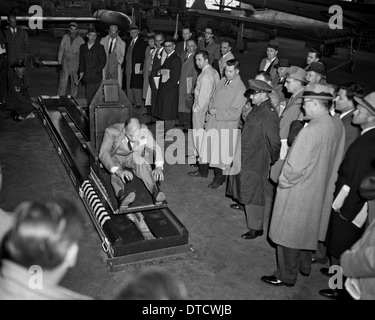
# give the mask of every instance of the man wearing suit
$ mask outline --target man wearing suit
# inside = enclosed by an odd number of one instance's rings
[[[267,57],[262,60],[259,67],[259,71],[263,71],[267,72],[271,75],[273,83],[275,80],[276,82],[277,75],[278,77],[277,70],[277,69],[273,67],[278,64],[279,60],[277,56],[278,52],[278,48],[279,44],[278,41],[274,40],[270,40],[268,44],[266,54],[267,52]]]
[[[353,117],[353,124],[360,126],[362,130],[361,135],[352,143],[347,152],[338,172],[339,176],[336,184],[335,197],[340,193],[344,185],[348,186],[350,189],[341,207],[332,210],[329,229],[326,241],[329,255],[331,256],[331,265],[339,265],[340,256],[346,251],[350,249],[353,244],[360,239],[365,229],[365,224],[360,224],[358,220],[366,202],[366,200],[360,196],[359,191],[361,183],[365,177],[374,171],[375,167],[375,91],[364,98],[354,97],[354,99],[358,104]],[[340,294],[336,291],[328,290],[321,290],[320,294],[332,298],[337,298]]]
[[[352,120],[355,109],[356,102],[354,101],[354,97],[361,97],[363,94],[363,88],[355,83],[351,81],[350,83],[346,83],[339,86],[339,90],[337,96],[334,101],[335,101],[335,110],[339,113],[339,117],[342,121],[344,125],[345,129],[346,136],[345,147],[345,153],[353,142],[355,141],[360,134],[360,129],[358,125],[353,124]]]
[[[193,116],[192,114],[193,128],[193,141],[195,148],[196,152],[199,156],[201,146],[197,141],[200,132],[203,133],[205,123],[206,113],[207,113],[209,104],[212,98],[217,85],[220,82],[219,75],[213,67],[209,63],[209,56],[208,52],[204,51],[198,51],[195,56],[197,66],[201,71],[197,79],[197,80],[194,92],[194,104],[192,108]],[[200,173],[193,176],[207,177],[206,173],[197,171]]]
[[[100,160],[111,174],[111,183],[119,202],[119,207],[127,208],[134,200],[136,195],[130,183],[133,179],[133,171],[136,176],[142,180],[149,191],[153,195],[154,203],[159,203],[165,200],[165,194],[160,191],[155,181],[160,181],[164,180],[163,168],[164,162],[162,152],[147,127],[141,125],[138,119],[132,118],[122,123],[116,124],[106,129],[103,141],[100,149],[99,156]],[[151,166],[152,158],[155,152],[155,168],[152,172]],[[146,153],[150,158],[145,157]]]
[[[221,54],[222,56],[219,61],[220,78],[226,77],[225,76],[225,69],[227,61],[234,59],[234,56],[231,51],[232,49],[230,40],[226,40],[228,41],[223,41],[221,44]]]
[[[10,26],[4,33],[6,38],[8,48],[7,49],[9,63],[11,64],[15,63],[21,59],[25,61],[26,68],[25,69],[25,77],[24,75],[26,89],[29,85],[29,72],[30,66],[31,50],[28,33],[24,30],[17,27],[17,21],[15,15],[8,15],[8,22]]]
[[[191,39],[187,41],[187,51],[182,54],[182,65],[180,81],[179,88],[179,122],[181,127],[184,132],[188,132],[188,129],[191,129],[191,108],[193,106],[188,104],[192,101],[196,81],[197,77],[197,71],[195,65],[195,54],[197,47],[195,40]]]
[[[103,71],[103,79],[108,80],[117,80],[121,88],[122,87],[123,73],[122,67],[124,59],[126,46],[125,42],[118,36],[119,31],[117,25],[110,25],[109,35],[102,39],[100,42],[103,46],[105,50],[107,58],[107,63]]]
[[[149,80],[151,91],[151,121],[146,125],[151,125],[155,124],[154,117],[156,105],[157,98],[158,88],[157,84],[159,84],[159,78],[157,74],[161,66],[164,62],[166,57],[166,53],[164,49],[164,44],[165,38],[163,34],[160,33],[155,35],[155,40],[156,50],[153,57],[151,65],[151,69],[150,73]]]
[[[280,62],[273,67],[276,68],[277,72],[277,78],[273,80],[272,85],[272,86],[277,93],[279,95],[281,104],[285,107],[286,101],[290,98],[290,94],[288,93],[286,88],[285,85],[287,74],[291,65],[288,59],[284,58],[282,58],[278,61]]]
[[[192,33],[190,29],[191,28],[184,28],[183,27],[182,32],[183,41],[177,43],[176,47],[176,51],[179,56],[180,56],[181,60],[182,60],[183,53],[187,52],[187,41],[192,38]]]
[[[280,115],[280,136],[282,145],[279,160],[272,166],[271,170],[270,177],[273,182],[277,184],[278,180],[288,152],[288,148],[287,141],[290,130],[290,126],[292,122],[298,119],[298,117],[302,111],[303,99],[302,98],[306,82],[305,79],[306,71],[296,66],[291,66],[287,75],[285,86],[292,95],[287,104],[285,108]]]
[[[137,109],[140,109],[142,104],[143,75],[143,70],[145,58],[145,51],[148,44],[139,37],[139,29],[135,24],[130,27],[131,42],[126,46],[126,57],[125,61],[126,89],[127,95],[131,103],[136,106]],[[124,83],[123,86],[124,89]]]
[[[211,65],[219,72],[218,66],[218,62],[221,57],[220,46],[219,44],[215,42],[214,37],[213,29],[208,27],[205,29],[204,38],[198,42],[198,50],[207,51],[209,54],[209,64]]]
[[[165,127],[164,129],[166,133],[175,126],[175,121],[178,117],[179,86],[179,83],[181,75],[181,60],[175,50],[175,40],[172,38],[167,38],[164,43],[164,49],[167,55],[157,74],[160,78],[155,111],[154,116],[164,122]]]
[[[100,43],[96,42],[97,34],[95,29],[90,29],[87,35],[88,39],[88,43],[82,44],[80,48],[80,61],[79,68],[80,78],[82,78],[86,85],[86,90],[87,110],[100,86],[102,80],[103,74],[103,68],[105,67],[107,59],[106,54],[104,48]]]

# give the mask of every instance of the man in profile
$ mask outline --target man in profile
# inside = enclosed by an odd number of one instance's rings
[[[163,167],[164,163],[161,149],[157,144],[150,131],[148,131],[146,126],[142,126],[137,118],[130,118],[123,123],[115,124],[106,130],[99,154],[100,160],[111,174],[111,183],[118,201],[119,209],[126,209],[135,199],[136,195],[130,183],[134,177],[133,173],[141,179],[153,197],[155,204],[161,204],[165,199],[165,195],[159,188],[156,181],[164,181]],[[147,156],[151,156],[155,152],[155,169],[152,171],[150,162]]]

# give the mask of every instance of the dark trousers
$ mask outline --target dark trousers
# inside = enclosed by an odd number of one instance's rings
[[[298,272],[300,271],[306,274],[311,274],[311,267],[312,251],[288,248],[283,246],[277,245],[277,265],[278,269],[274,274],[277,278],[286,283],[295,284],[297,280]]]
[[[8,67],[8,60],[6,55],[5,54],[1,54],[3,55],[0,55],[0,103],[5,101],[5,96],[7,91],[8,79],[7,81]]]
[[[182,129],[187,129],[187,130],[192,128],[192,122],[191,113],[179,112],[178,116],[179,118],[179,125],[184,128]]]
[[[223,170],[218,168],[214,168],[214,180],[212,181],[219,183],[219,184],[223,184],[226,180],[226,176],[223,175]],[[207,176],[209,172],[209,164],[199,164],[199,168],[198,170],[201,175],[203,175]]]
[[[99,88],[101,83],[99,82],[100,83],[90,84],[86,84],[86,92],[87,108],[89,108],[93,99],[95,96]]]

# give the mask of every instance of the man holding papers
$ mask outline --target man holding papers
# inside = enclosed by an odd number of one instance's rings
[[[366,200],[360,196],[359,188],[363,179],[375,169],[375,91],[364,98],[353,97],[357,103],[359,103],[354,113],[353,124],[359,125],[362,130],[361,134],[353,143],[349,148],[340,167],[338,180],[336,186],[334,202],[327,239],[328,252],[331,257],[331,265],[340,265],[339,259],[345,250],[349,250],[354,243],[359,240],[363,233],[365,228],[365,222],[367,217]],[[335,298],[339,297],[339,293],[329,289],[320,291],[320,293],[326,297]],[[340,197],[344,198],[339,201]],[[328,271],[323,269],[322,272]]]
[[[167,55],[157,74],[160,78],[155,111],[154,116],[159,119],[165,122],[165,134],[170,129],[174,128],[176,120],[178,116],[179,86],[179,82],[181,74],[181,60],[176,51],[175,50],[175,39],[171,38],[167,38],[164,43],[164,49]]]

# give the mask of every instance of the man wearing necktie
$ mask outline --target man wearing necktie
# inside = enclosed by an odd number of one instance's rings
[[[234,56],[231,51],[232,49],[230,40],[226,40],[221,42],[221,52],[222,56],[219,61],[220,77],[221,78],[225,77],[225,68],[227,61],[234,59]]]
[[[192,33],[190,29],[191,28],[184,28],[182,31],[182,33],[183,41],[177,43],[176,47],[176,51],[181,58],[181,59],[183,58],[183,54],[187,52],[187,41],[192,38]]]
[[[103,80],[117,80],[121,88],[122,86],[123,74],[122,65],[124,61],[126,44],[119,36],[119,31],[117,25],[111,25],[110,27],[109,34],[99,42],[103,45],[105,50],[107,58],[107,63],[103,71]]]
[[[131,118],[122,123],[113,125],[106,130],[99,154],[100,160],[111,174],[111,183],[118,201],[119,208],[127,208],[134,200],[136,195],[131,183],[135,175],[141,179],[153,197],[155,204],[159,204],[165,200],[165,194],[159,188],[156,182],[164,180],[163,167],[164,163],[163,156],[161,149],[154,139],[151,132],[144,126],[140,124],[139,120],[135,118]],[[151,165],[154,161],[155,167],[153,171]]]
[[[14,15],[8,15],[8,22],[11,27],[4,32],[7,42],[8,46],[7,50],[9,63],[11,64],[15,63],[21,59],[25,61],[25,74],[24,76],[26,89],[29,85],[29,72],[31,60],[31,51],[28,33],[25,30],[17,28],[17,21]]]
[[[279,43],[275,40],[270,40],[268,44],[266,54],[267,52],[267,57],[262,60],[260,65],[259,67],[259,71],[265,71],[271,74],[272,80],[273,82],[276,81],[277,76],[277,69],[273,66],[279,63],[279,60],[277,56],[278,52]]]

